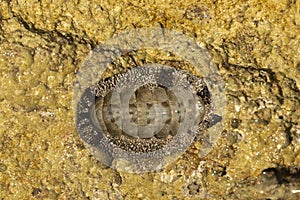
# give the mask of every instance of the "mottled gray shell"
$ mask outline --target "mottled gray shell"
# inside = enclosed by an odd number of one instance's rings
[[[135,158],[141,159],[141,154],[143,159],[154,158],[158,161],[187,148],[197,135],[201,134],[207,127],[211,121],[212,113],[211,97],[207,87],[202,78],[197,77],[186,71],[176,69],[156,64],[150,66],[136,67],[122,74],[118,74],[104,80],[99,81],[96,86],[88,88],[83,95],[78,105],[79,114],[77,120],[79,131],[83,140],[95,150],[101,152],[100,160],[106,159],[109,162],[114,159],[114,155],[122,155],[127,159],[131,159]]]
[[[167,143],[180,131],[189,131],[193,126],[198,125],[203,122],[204,118],[208,119],[209,115],[210,105],[206,98],[204,103],[200,94],[209,94],[202,79],[196,77],[184,71],[178,71],[173,68],[161,67],[140,67],[138,70],[134,69],[123,74],[119,74],[98,83],[96,93],[95,113],[91,116],[95,122],[99,122],[100,128],[107,137],[113,142],[125,150],[132,150],[138,152],[147,152],[156,150]]]

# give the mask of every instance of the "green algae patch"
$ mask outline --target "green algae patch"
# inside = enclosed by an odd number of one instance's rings
[[[300,91],[300,30],[299,1],[216,1],[175,1],[167,3],[160,1],[87,1],[18,1],[0,1],[0,190],[0,198],[9,199],[67,199],[71,198],[82,199],[90,198],[103,199],[244,199],[255,197],[260,198],[280,198],[299,199],[300,133]],[[197,157],[202,143],[197,142],[175,162],[166,167],[163,171],[155,173],[133,174],[116,171],[106,167],[94,159],[83,145],[75,128],[72,109],[73,85],[80,65],[95,46],[104,42],[116,33],[140,27],[162,27],[176,30],[194,38],[200,46],[208,49],[219,69],[226,84],[227,110],[224,129],[214,149],[204,158]],[[145,59],[150,61],[185,67],[191,71],[188,65],[175,56],[153,51],[144,55],[142,50],[134,54],[136,62]],[[131,66],[129,56],[116,61],[115,65]]]

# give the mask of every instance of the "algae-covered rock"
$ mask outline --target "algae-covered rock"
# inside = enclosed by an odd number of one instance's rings
[[[154,199],[299,199],[300,179],[299,175],[300,157],[300,16],[300,1],[273,1],[153,1],[74,1],[0,0],[0,176],[0,199],[9,199]],[[132,30],[141,27],[151,27],[172,29],[191,37],[202,47],[207,49],[218,68],[225,83],[226,105],[226,116],[223,116],[224,126],[219,138],[209,154],[204,157],[198,156],[203,141],[197,141],[175,162],[158,172],[138,174],[117,171],[107,167],[95,159],[83,144],[75,127],[72,103],[75,78],[80,66],[93,48],[124,30]],[[193,71],[180,55],[171,55],[167,52],[158,52],[154,49],[137,51],[117,59],[112,65],[124,67],[136,66],[145,61],[161,63]],[[110,75],[120,71],[112,71]]]

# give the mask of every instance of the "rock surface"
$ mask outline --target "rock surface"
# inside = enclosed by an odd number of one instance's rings
[[[300,199],[300,180],[299,176],[300,156],[300,45],[300,1],[232,1],[159,1],[74,1],[0,0],[0,7],[0,162],[0,199],[46,199],[176,199],[222,199],[248,199],[253,197],[275,199]],[[193,38],[202,46],[208,49],[219,68],[226,84],[227,112],[225,127],[214,149],[206,157],[199,159],[198,154],[201,145],[198,141],[179,159],[161,172],[140,174],[133,174],[115,171],[102,165],[94,159],[83,145],[75,129],[72,107],[73,84],[79,67],[91,49],[121,31],[140,27],[163,27],[180,31]],[[146,59],[160,59],[155,56]]]

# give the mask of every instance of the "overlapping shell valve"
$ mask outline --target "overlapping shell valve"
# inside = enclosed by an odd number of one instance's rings
[[[86,60],[77,78],[78,82],[74,90],[77,95],[74,99],[75,119],[78,132],[83,141],[95,157],[103,163],[116,169],[134,172],[155,171],[163,168],[168,164],[176,160],[193,142],[195,138],[201,136],[206,137],[205,141],[210,141],[206,144],[210,149],[216,138],[203,134],[210,125],[216,106],[213,102],[216,89],[205,80],[217,80],[215,76],[211,76],[207,79],[194,75],[188,71],[156,63],[149,63],[129,69],[106,78],[101,78],[107,67],[114,59],[130,49],[153,48],[160,48],[178,54],[176,45],[173,41],[175,36],[182,40],[189,40],[186,36],[168,30],[154,29],[142,29],[128,32],[117,37],[93,51]],[[198,49],[198,56],[203,56],[203,49],[196,46],[191,47]],[[200,65],[204,63],[208,64],[207,57],[201,60]],[[151,35],[150,39],[146,40],[143,34]],[[128,43],[122,43],[126,40],[131,42],[128,48]],[[189,61],[189,57],[183,57]],[[182,42],[183,46],[188,44]],[[203,145],[205,154],[205,143]],[[170,34],[167,38],[166,33]],[[149,43],[152,37],[153,41]]]

